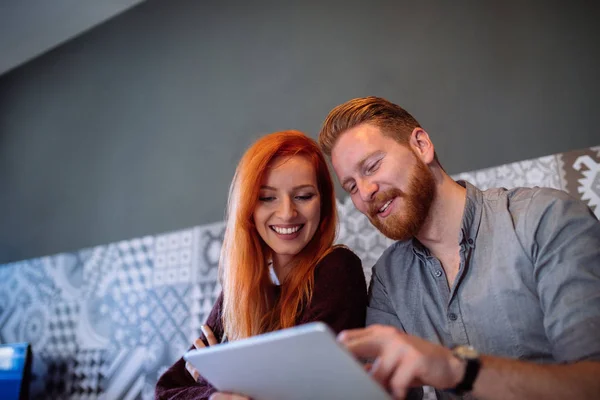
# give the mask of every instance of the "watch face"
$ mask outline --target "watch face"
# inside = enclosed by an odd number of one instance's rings
[[[477,351],[471,346],[459,346],[454,349],[454,353],[458,356],[465,359],[473,359],[479,357],[479,355]]]

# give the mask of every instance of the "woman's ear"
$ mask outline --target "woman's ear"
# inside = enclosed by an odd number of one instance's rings
[[[412,132],[409,141],[410,146],[418,157],[427,165],[428,165],[434,160],[435,156],[435,151],[434,146],[428,135],[426,131],[419,127],[416,127]]]

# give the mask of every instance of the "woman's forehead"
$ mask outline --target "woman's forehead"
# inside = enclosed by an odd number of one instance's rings
[[[281,183],[292,182],[297,183],[301,181],[306,184],[312,184],[316,183],[316,176],[315,169],[312,163],[307,157],[299,155],[293,156],[283,156],[275,158],[270,164],[265,174],[264,179],[265,182],[274,182]]]

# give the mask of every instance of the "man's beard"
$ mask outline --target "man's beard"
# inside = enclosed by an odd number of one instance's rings
[[[396,188],[377,194],[375,198],[369,206],[368,216],[372,224],[383,234],[387,237],[394,240],[401,241],[407,240],[416,236],[421,229],[429,213],[435,192],[435,181],[431,172],[423,162],[418,159],[409,180],[408,191],[404,192]],[[378,216],[378,210],[388,201],[396,197],[395,211],[382,220]]]

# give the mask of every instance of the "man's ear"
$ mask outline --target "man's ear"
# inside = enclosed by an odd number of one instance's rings
[[[410,137],[409,142],[410,147],[414,150],[415,154],[427,165],[428,165],[434,160],[435,156],[435,151],[434,146],[428,135],[426,131],[419,127],[416,127],[412,132]]]

